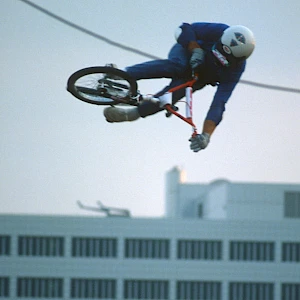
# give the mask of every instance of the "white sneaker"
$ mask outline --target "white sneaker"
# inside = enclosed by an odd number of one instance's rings
[[[112,63],[108,63],[104,66],[109,67],[111,67],[117,69],[118,68],[116,64]]]
[[[103,113],[106,119],[106,121],[111,123],[115,122],[119,122],[132,121],[136,120],[140,117],[137,107],[125,109],[117,107],[108,107],[104,109]]]
[[[105,77],[105,79],[119,80],[123,80],[124,79],[120,77],[112,74],[106,74]],[[112,67],[110,68],[118,69],[117,65],[112,63],[109,63],[104,66],[106,67]]]

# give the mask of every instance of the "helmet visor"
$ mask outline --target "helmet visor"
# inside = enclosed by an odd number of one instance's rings
[[[244,57],[240,58],[235,58],[231,52],[231,49],[227,46],[222,44],[220,40],[216,43],[215,43],[212,49],[212,52],[216,59],[218,63],[225,67],[235,66],[239,62],[245,59]]]

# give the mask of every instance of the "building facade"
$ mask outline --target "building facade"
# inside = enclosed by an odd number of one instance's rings
[[[220,180],[207,185],[185,183],[182,179],[182,171],[175,168],[167,173],[166,188],[166,217],[162,218],[98,217],[11,215],[0,215],[0,299],[33,299],[37,298],[58,299],[155,299],[258,300],[300,300],[300,185],[260,184],[241,184]],[[250,199],[253,203],[253,208],[249,203]]]

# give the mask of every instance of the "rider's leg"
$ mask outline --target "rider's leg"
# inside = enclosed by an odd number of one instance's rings
[[[132,121],[136,120],[140,117],[144,117],[152,115],[158,112],[163,110],[158,103],[153,102],[149,101],[144,101],[137,107],[125,109],[117,107],[109,107],[104,109],[104,115],[108,122],[117,122]],[[153,96],[158,98],[167,92],[171,88],[177,85],[181,84],[186,81],[182,79],[178,79],[176,80],[172,80],[169,86],[167,86],[162,90]],[[185,90],[183,89],[172,94],[172,103],[174,104],[179,100],[184,97]]]
[[[166,78],[180,78],[185,77],[186,73],[189,68],[189,52],[185,49],[179,44],[175,44],[171,49],[168,55],[168,59],[155,60],[142,63],[127,67],[125,70],[130,76],[137,80],[143,79]]]
[[[166,77],[167,78],[182,78],[187,77],[190,72],[189,65],[189,58],[190,54],[180,44],[175,44],[169,52],[168,59],[164,60],[156,60],[127,67],[126,70],[129,75],[137,80],[141,79],[160,78]],[[155,103],[148,101],[144,101],[137,107],[126,109],[115,107],[109,107],[104,110],[104,115],[108,122],[120,122],[137,120],[140,116],[145,117],[156,113],[162,110],[159,106],[159,103]],[[173,79],[170,85],[155,95],[158,97],[164,94],[170,87],[175,86],[186,81],[183,79]],[[174,93],[172,101],[175,103],[184,96],[184,91],[178,91],[178,93]]]
[[[163,110],[163,109],[159,107],[159,103],[154,103],[150,101],[143,101],[138,107],[139,116],[144,117],[155,114],[156,113]],[[188,79],[175,79],[171,81],[170,85],[167,86],[162,90],[153,96],[157,98],[158,98],[167,92],[172,88],[181,84],[185,83]],[[172,93],[172,104],[176,104],[179,100],[185,97],[185,89],[183,88],[179,90]],[[193,87],[193,92],[194,92],[201,89],[206,85],[204,84],[199,84],[196,82]]]
[[[109,107],[104,110],[104,115],[108,122],[117,122],[132,121],[136,120],[140,117],[144,117],[152,115],[160,111],[165,110],[160,107],[159,103],[155,103],[150,101],[144,101],[137,107],[126,109],[115,107]],[[165,88],[153,96],[158,98],[167,92],[171,88],[187,81],[183,79],[176,79],[171,81],[170,85],[165,87]],[[185,96],[185,89],[181,89],[172,93],[172,103],[175,104],[181,99]],[[206,85],[196,83],[193,87],[193,93],[197,90],[201,89]]]

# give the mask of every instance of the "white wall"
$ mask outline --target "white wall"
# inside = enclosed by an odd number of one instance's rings
[[[300,184],[281,184],[259,183],[247,183],[231,182],[223,179],[214,181],[208,184],[192,183],[181,182],[180,178],[182,171],[178,168],[173,168],[166,176],[166,200],[167,204],[166,217],[179,218],[198,218],[197,210],[200,203],[204,203],[204,213],[203,217],[206,219],[224,219],[249,220],[253,219],[260,220],[282,220],[284,215],[284,193],[287,191],[300,191]]]
[[[122,285],[124,279],[164,279],[170,281],[170,299],[175,299],[175,286],[177,280],[221,281],[223,285],[223,299],[227,300],[227,289],[229,281],[262,282],[275,282],[277,293],[275,299],[280,299],[280,286],[282,282],[299,282],[300,274],[299,263],[285,263],[281,261],[281,241],[299,241],[300,224],[299,220],[285,221],[262,221],[252,220],[246,221],[234,220],[152,219],[109,218],[68,217],[59,216],[18,216],[0,215],[0,223],[1,233],[11,236],[13,242],[11,255],[7,257],[0,256],[0,276],[8,276],[11,280],[11,292],[14,293],[16,278],[20,276],[43,277],[63,277],[65,281],[65,293],[69,291],[69,279],[73,277],[82,278],[116,278],[118,282],[118,299],[122,299]],[[65,257],[20,257],[17,253],[17,239],[19,235],[42,236],[63,236],[66,240]],[[101,258],[75,258],[70,256],[71,240],[72,236],[93,237],[114,237],[118,239],[118,257],[109,259]],[[124,238],[157,238],[170,239],[170,259],[124,259]],[[231,240],[252,241],[274,241],[276,245],[274,262],[263,262],[231,261],[229,257],[229,244]],[[221,240],[223,244],[223,255],[221,261],[211,260],[178,260],[176,249],[178,239],[205,240]]]

